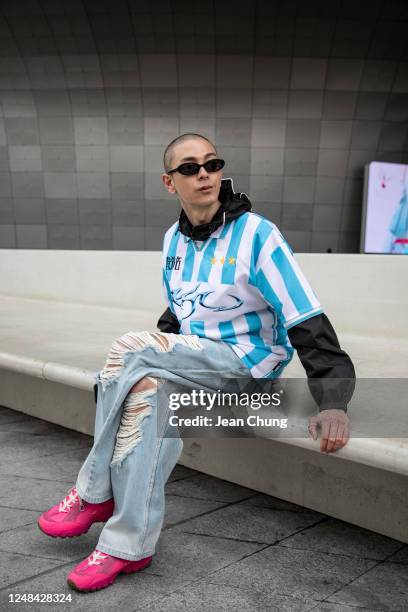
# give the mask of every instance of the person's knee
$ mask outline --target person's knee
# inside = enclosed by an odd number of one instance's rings
[[[118,338],[113,342],[104,367],[101,373],[101,379],[105,385],[111,380],[119,376],[124,363],[124,354],[130,352],[137,353],[148,347],[152,347],[157,351],[163,353],[172,351],[177,344],[181,344],[190,349],[202,351],[203,347],[198,336],[194,335],[185,335],[170,333],[141,331],[143,332],[130,332]]]
[[[131,388],[130,393],[135,393],[143,391],[154,388],[158,385],[149,377],[144,377],[137,383]]]

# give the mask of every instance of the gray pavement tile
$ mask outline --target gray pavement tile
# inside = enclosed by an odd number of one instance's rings
[[[23,612],[38,612],[46,610],[71,612],[75,610],[90,612],[132,612],[138,604],[144,605],[162,597],[172,589],[172,581],[166,578],[148,575],[144,572],[118,576],[114,584],[105,589],[89,593],[81,593],[74,590],[67,584],[66,580],[69,573],[82,558],[72,563],[66,564],[56,569],[33,578],[20,584],[8,588],[0,592],[0,610],[8,611],[17,610]],[[18,593],[59,594],[71,597],[71,601],[52,603],[9,603],[9,595]]]
[[[279,595],[275,593],[262,593],[252,590],[213,584],[206,579],[179,589],[166,597],[146,606],[141,606],[135,609],[147,612],[172,612],[186,610],[190,612],[230,612],[234,610],[241,612],[305,612],[314,607],[316,602],[303,600],[299,598]]]
[[[322,514],[318,512],[293,503],[288,501],[271,496],[266,494],[259,493],[244,501],[243,504],[254,506],[276,509],[277,510],[285,510],[295,512],[304,512],[313,513],[318,518],[323,518],[327,515]]]
[[[87,534],[73,538],[52,538],[43,533],[36,523],[31,525],[26,526],[2,534],[0,541],[0,551],[14,552],[36,556],[46,560],[50,559],[66,561],[88,556],[95,548],[98,541],[99,535],[103,527],[102,523],[97,523],[93,524]]]
[[[27,478],[12,476],[0,475],[0,506],[7,507],[31,510],[37,510],[41,512],[46,510],[57,503],[68,494],[68,490],[71,483],[57,482],[32,478]]]
[[[0,533],[6,531],[22,526],[27,525],[36,521],[38,516],[38,512],[25,510],[21,509],[9,508],[0,507]]]
[[[213,583],[230,585],[265,593],[273,593],[306,599],[323,600],[360,575],[374,565],[374,561],[300,550],[295,550],[276,545],[270,547],[236,563],[208,577]]]
[[[404,564],[408,564],[408,546],[403,546],[400,550],[393,555],[387,559],[387,561],[392,562]],[[401,547],[401,542],[400,545]]]
[[[34,420],[34,418],[29,415],[10,409],[6,407],[0,406],[0,428],[5,424],[16,422],[24,420]]]
[[[285,540],[281,545],[293,548],[311,550],[339,554],[349,555],[368,559],[383,560],[391,554],[401,548],[401,542],[381,535],[368,530],[351,525],[333,518],[327,520]]]
[[[321,603],[316,606],[309,611],[312,612],[381,612],[385,610],[384,608],[372,608],[348,606],[343,604],[327,603]]]
[[[405,566],[387,562],[379,564],[363,575],[357,578],[352,582],[328,598],[329,600],[337,603],[384,610],[391,612],[401,612],[407,610],[408,606],[408,573]]]
[[[165,502],[165,510],[164,527],[174,525],[187,519],[200,515],[224,505],[223,502],[207,501],[200,499],[189,498],[170,495],[166,495]]]
[[[307,512],[303,513],[286,512],[267,508],[250,507],[241,503],[223,508],[204,516],[194,519],[182,524],[179,528],[188,533],[198,533],[271,544],[300,530],[310,526],[317,521],[313,513],[310,517]]]
[[[212,537],[193,534],[186,534],[175,528],[171,528],[162,532],[156,546],[156,553],[152,565],[144,572],[172,579],[175,588],[190,580],[206,578],[211,574],[261,549],[263,545]]]
[[[25,433],[29,433],[35,435],[49,435],[47,436],[55,435],[61,438],[65,437],[79,439],[89,442],[91,438],[90,436],[58,425],[41,419],[28,417],[26,418],[3,424],[0,423],[0,431]]]
[[[0,589],[17,582],[34,576],[40,572],[58,566],[62,563],[58,560],[46,559],[39,559],[38,557],[13,553],[14,552],[2,552],[0,558]],[[2,606],[3,592],[0,591],[0,610],[9,609]]]
[[[77,478],[78,473],[90,450],[91,446],[47,456],[35,456],[29,461],[9,462],[0,464],[0,474],[11,475],[34,478],[38,477],[42,479],[75,483]]]
[[[52,435],[13,431],[0,431],[0,463],[3,464],[10,462],[30,461],[35,457],[50,455],[62,452],[89,446],[89,442],[83,434],[73,435],[54,433]]]
[[[169,483],[178,480],[200,474],[200,472],[179,464],[177,464],[170,475],[170,476],[167,482]]]
[[[191,478],[187,478],[166,484],[166,493],[185,496],[193,498],[226,502],[234,502],[242,500],[254,494],[253,490],[204,474],[199,474]]]

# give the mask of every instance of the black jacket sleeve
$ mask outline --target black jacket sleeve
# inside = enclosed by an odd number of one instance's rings
[[[288,336],[292,345],[297,351],[300,360],[308,376],[308,384],[310,391],[320,410],[335,408],[347,411],[347,405],[353,394],[355,386],[355,372],[353,364],[349,356],[340,346],[336,333],[327,316],[323,313],[312,317],[294,326],[288,330]],[[168,333],[179,333],[180,327],[178,320],[168,307],[158,321],[157,326],[160,331]]]
[[[335,408],[347,411],[347,404],[353,395],[355,387],[355,373],[354,366],[348,354],[341,348],[335,331],[327,316],[322,313],[306,320],[294,326],[288,330],[288,336],[292,345],[297,351],[300,360],[307,373],[310,392],[321,410]]]

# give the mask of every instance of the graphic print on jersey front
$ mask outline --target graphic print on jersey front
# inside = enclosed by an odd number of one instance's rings
[[[229,342],[236,353],[250,370],[251,376],[274,378],[292,358],[294,351],[287,334],[287,328],[322,311],[321,306],[294,259],[292,251],[275,225],[256,213],[246,212],[239,217],[222,225],[205,241],[195,241],[180,232],[176,221],[165,234],[163,248],[163,285],[165,296],[170,308],[179,321],[181,333]]]
[[[184,291],[180,288],[170,292],[173,303],[179,307],[182,313],[180,320],[183,320],[188,318],[195,313],[197,305],[215,312],[235,309],[241,306],[244,302],[238,297],[228,293],[232,305],[219,305],[215,290],[202,290],[201,285],[203,283],[199,283],[196,287],[191,290]],[[217,299],[216,303],[210,304],[211,300],[213,301]]]

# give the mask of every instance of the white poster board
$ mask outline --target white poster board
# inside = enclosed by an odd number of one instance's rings
[[[373,161],[365,166],[365,181],[360,252],[373,253],[408,254],[408,165]]]

